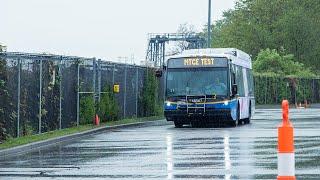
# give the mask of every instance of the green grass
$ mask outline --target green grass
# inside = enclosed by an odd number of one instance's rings
[[[149,121],[162,119],[164,117],[160,116],[156,116],[152,117],[135,118],[129,119],[124,119],[117,121],[113,121],[102,123],[101,122],[100,126],[95,126],[90,124],[86,125],[81,125],[77,127],[66,128],[61,130],[57,130],[40,134],[38,135],[29,135],[17,138],[10,138],[0,145],[0,150],[14,147],[27,144],[34,142],[45,140],[53,138],[76,133],[81,132],[92,129],[105,126],[113,126],[117,125],[133,123]]]

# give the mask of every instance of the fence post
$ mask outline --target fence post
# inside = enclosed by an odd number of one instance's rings
[[[138,91],[139,85],[138,87],[139,82],[138,84],[139,76],[138,78],[139,74],[138,70],[139,70],[137,66],[136,67],[136,117],[138,117]]]
[[[298,84],[297,82],[295,86],[294,89],[295,95],[294,93],[295,104],[297,104],[297,95],[298,85],[297,84]]]
[[[62,62],[63,58],[61,55],[60,59],[59,68],[59,77],[60,75],[59,79],[60,83],[59,84],[60,88],[59,86],[59,128],[61,131],[62,127],[62,69],[61,71],[62,67]]]
[[[101,98],[101,59],[98,59],[98,102],[100,102]]]
[[[77,66],[77,126],[79,126],[79,123],[80,119],[79,121],[80,107],[80,93],[79,95],[80,87],[80,76],[79,78],[80,74],[80,59],[78,59]]]
[[[253,76],[254,88],[254,94],[256,98],[256,103],[259,103],[259,95],[260,97],[259,92],[259,88],[257,86],[257,82],[256,84],[258,76]]]
[[[315,89],[314,85],[315,87],[314,79],[312,79],[312,99],[309,101],[313,103],[315,100],[316,99],[315,94]]]
[[[94,105],[96,102],[96,97],[95,99],[96,95],[96,68],[97,70],[96,65],[96,58],[93,58],[93,95]]]
[[[124,82],[125,80],[124,87],[124,96],[123,109],[124,119],[126,116],[126,93],[127,79],[127,64],[125,64],[125,77]]]
[[[41,134],[41,126],[42,122],[41,124],[42,118],[42,60],[44,59],[40,59],[40,71],[39,75],[40,73],[39,78],[39,118],[38,127],[39,125],[38,129],[38,133]]]
[[[306,90],[307,92],[306,85],[306,79],[301,79],[301,82],[303,90],[303,101],[302,99],[303,103],[306,98]]]
[[[289,99],[288,95],[288,91],[289,83],[287,78],[285,78],[286,80],[286,99]]]
[[[162,76],[161,79],[162,77],[163,93],[162,91],[163,95],[163,101],[161,103],[162,107],[164,103],[166,99],[165,100],[166,88],[166,77],[165,79],[166,75],[166,70],[163,70]]]
[[[279,78],[278,77],[274,77],[275,92],[275,104],[278,103],[278,88]]]
[[[21,87],[21,61],[19,57],[18,59],[18,86],[17,88],[18,92],[17,97],[18,95],[17,100],[17,137],[21,136],[20,135],[20,103]]]
[[[265,96],[264,101],[265,99],[265,104],[267,104],[267,85],[268,87],[267,82],[267,77],[265,75]]]
[[[113,66],[112,79],[112,85],[114,85],[115,81],[115,63]]]

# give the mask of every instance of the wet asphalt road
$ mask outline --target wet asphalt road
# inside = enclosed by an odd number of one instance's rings
[[[239,126],[235,128],[193,128],[189,127],[177,129],[170,123],[159,121],[147,126],[109,130],[103,133],[96,134],[71,142],[13,157],[0,159],[0,179],[107,179],[111,178],[124,179],[253,179],[276,179],[277,171],[277,153],[276,149],[277,137],[277,126],[281,120],[281,111],[276,109],[257,109],[251,124]],[[320,179],[320,109],[291,109],[290,118],[295,127],[296,169],[297,179]]]

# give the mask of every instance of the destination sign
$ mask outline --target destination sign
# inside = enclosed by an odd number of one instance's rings
[[[213,58],[209,58],[205,57],[206,58],[185,58],[184,61],[184,65],[187,66],[210,66],[214,65],[214,60]]]
[[[185,58],[181,58],[169,59],[168,62],[168,68],[185,68],[202,67],[228,67],[228,61],[226,58],[222,58],[204,57],[189,57]]]

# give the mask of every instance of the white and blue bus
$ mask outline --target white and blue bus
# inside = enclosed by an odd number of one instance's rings
[[[170,57],[167,62],[166,69],[166,79],[164,113],[167,121],[173,121],[176,127],[181,127],[185,124],[190,124],[194,126],[204,125],[209,123],[226,122],[233,126],[244,123],[250,123],[250,118],[254,112],[255,104],[251,58],[249,55],[237,49],[231,48],[213,48],[211,49],[199,49],[187,50],[178,55]]]

